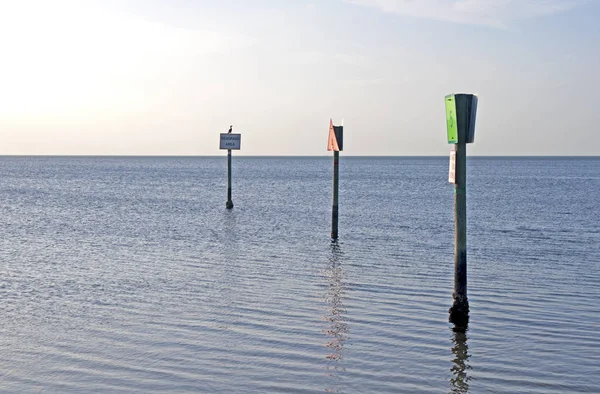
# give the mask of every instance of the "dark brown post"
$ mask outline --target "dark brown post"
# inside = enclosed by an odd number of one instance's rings
[[[232,153],[231,149],[229,149],[227,155],[227,198],[226,207],[227,209],[231,209],[235,206],[234,205],[232,201],[232,174],[231,167],[232,157]]]
[[[343,126],[334,126],[332,120],[330,120],[330,124],[328,142],[328,151],[333,151],[333,190],[332,213],[332,221],[331,238],[335,241],[338,237],[338,224],[339,202],[339,152],[343,150]]]
[[[446,111],[448,134],[448,142],[455,144],[453,154],[455,160],[450,169],[450,181],[454,183],[454,223],[455,227],[454,260],[455,277],[454,282],[453,305],[449,310],[451,322],[458,326],[467,327],[469,316],[469,305],[467,295],[467,216],[466,193],[466,143],[473,143],[474,137],[475,116],[477,107],[477,97],[471,94],[458,94],[446,96]]]
[[[339,195],[339,151],[334,151],[333,158],[333,190],[332,213],[332,222],[331,239],[338,239],[338,217]]]
[[[220,133],[220,149],[227,150],[227,195],[226,208],[231,210],[234,206],[232,200],[232,150],[237,150],[241,149],[241,134],[232,134],[232,127],[231,125],[227,133]]]

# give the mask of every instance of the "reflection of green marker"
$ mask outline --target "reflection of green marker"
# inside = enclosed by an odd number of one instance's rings
[[[454,144],[458,143],[458,130],[456,116],[456,104],[454,95],[447,95],[445,101],[446,107],[447,129],[448,144]]]

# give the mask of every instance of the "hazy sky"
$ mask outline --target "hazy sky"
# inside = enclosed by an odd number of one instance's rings
[[[325,155],[330,117],[345,126],[344,155],[446,155],[451,148],[446,142],[444,95],[455,92],[477,93],[479,97],[475,143],[469,146],[469,155],[600,155],[600,0],[165,0],[0,0],[0,154],[80,154],[219,155],[219,132],[226,132],[231,123],[242,136],[242,151],[238,155]]]

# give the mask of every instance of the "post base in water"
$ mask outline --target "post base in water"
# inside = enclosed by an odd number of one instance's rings
[[[226,209],[232,209],[234,206],[233,202],[231,201],[227,201],[226,204]]]
[[[458,296],[454,296],[454,302],[453,306],[449,310],[449,321],[457,326],[461,327],[465,327],[468,325],[469,317],[469,305],[467,297]]]

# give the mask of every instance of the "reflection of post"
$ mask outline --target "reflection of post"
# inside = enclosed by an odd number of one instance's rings
[[[344,272],[340,262],[342,255],[339,244],[334,241],[331,246],[331,256],[329,260],[329,265],[326,272],[328,280],[328,291],[326,297],[329,307],[328,315],[325,316],[328,326],[325,332],[330,338],[326,345],[328,351],[326,358],[334,363],[327,366],[328,376],[337,377],[337,373],[344,370],[340,365],[343,359],[343,352],[344,344],[348,331],[348,326],[345,321],[345,317],[346,311],[343,306],[344,288],[343,278]],[[326,392],[337,392],[337,389],[330,388]]]
[[[451,369],[453,376],[450,380],[451,388],[450,394],[467,394],[469,390],[469,381],[471,378],[466,372],[472,368],[467,363],[469,358],[466,332],[461,328],[454,330],[452,351],[454,356],[453,362],[454,364]]]

